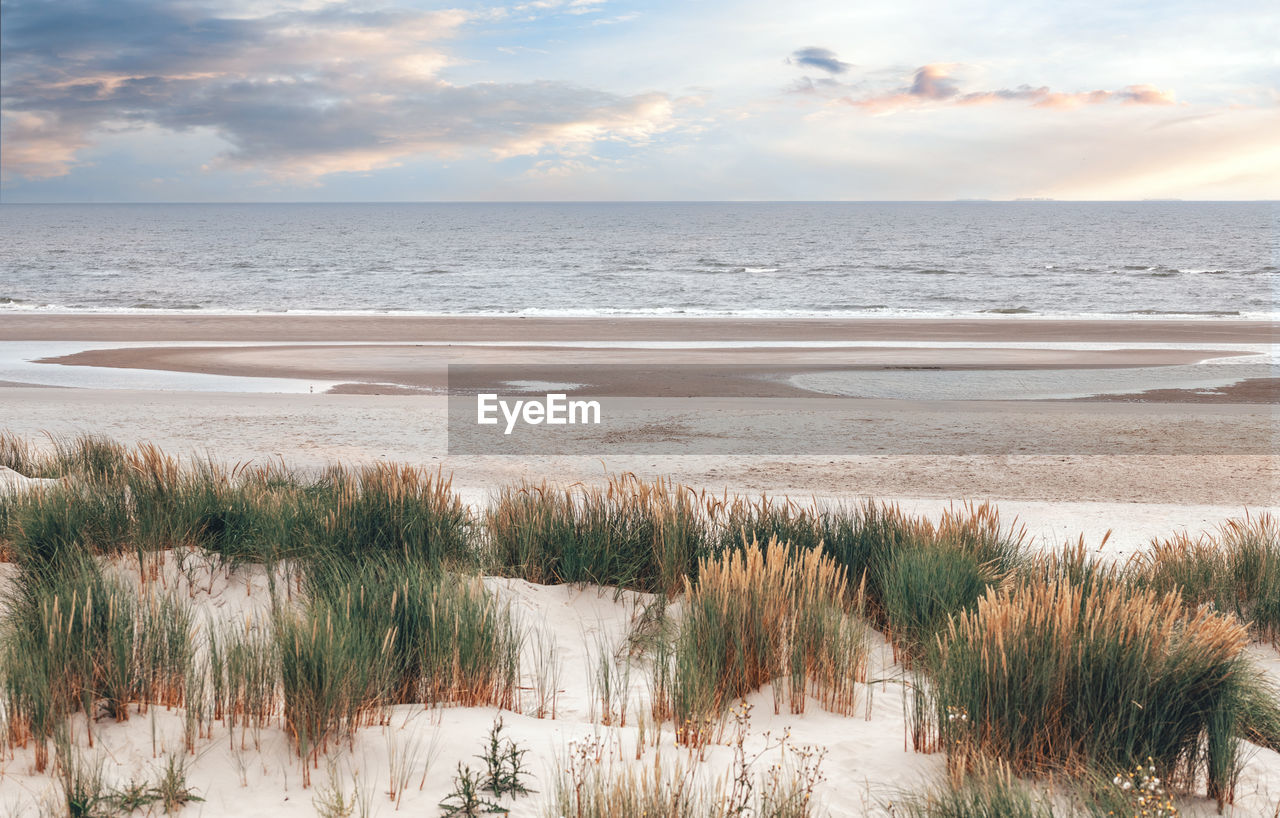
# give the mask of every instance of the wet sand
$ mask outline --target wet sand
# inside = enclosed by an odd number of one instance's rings
[[[459,485],[481,493],[512,479],[599,480],[606,470],[668,476],[713,490],[851,497],[992,498],[1069,504],[1083,502],[1272,507],[1280,504],[1275,380],[1266,378],[1220,390],[1225,397],[1190,389],[1077,401],[949,401],[817,399],[787,382],[789,375],[813,369],[1101,368],[1176,365],[1235,354],[1214,344],[1272,344],[1276,325],[1244,321],[856,320],[755,321],[720,319],[511,319],[372,316],[220,316],[6,315],[0,319],[0,340],[102,342],[102,347],[61,360],[80,365],[313,379],[344,384],[329,394],[260,394],[0,387],[0,427],[22,434],[91,432],[234,461],[281,457],[305,465],[386,460],[439,464],[457,475]],[[738,446],[726,455],[707,445],[730,435],[686,407],[662,422],[636,415],[619,434],[635,443],[662,442],[669,449],[554,456],[449,453],[446,398],[421,392],[440,388],[448,364],[485,364],[489,379],[590,382],[604,395],[642,394],[667,401],[692,396],[769,398],[732,422]],[[663,350],[591,349],[584,342],[752,342],[752,348]],[[1064,350],[1020,348],[1017,343],[1118,343],[1129,349]],[[785,451],[777,437],[783,430],[804,431],[806,450]],[[111,349],[111,342],[152,342],[141,348]],[[1142,348],[1146,344],[1187,344],[1191,349]],[[838,341],[862,341],[873,346],[830,347]],[[688,365],[681,376],[670,372],[672,361]],[[174,341],[201,342],[199,347],[173,347]]]
[[[370,384],[369,393],[385,392],[388,386],[411,390],[473,392],[520,380],[565,384],[563,391],[605,396],[660,397],[781,397],[814,394],[791,384],[789,379],[805,373],[830,372],[999,369],[1004,370],[1152,367],[1185,364],[1239,354],[1228,350],[1135,349],[1081,350],[901,347],[891,346],[830,348],[814,347],[685,349],[606,349],[532,344],[520,347],[475,345],[358,345],[195,347],[138,347],[98,349],[41,359],[39,363],[184,372],[220,375],[347,382],[346,392],[359,391],[358,384]]]
[[[1224,344],[1280,342],[1280,323],[1245,320],[1185,320],[1139,319],[1125,320],[992,318],[988,319],[886,318],[799,319],[689,318],[573,318],[358,315],[182,315],[7,313],[0,317],[0,340],[151,341],[402,342],[449,341],[635,341],[639,340],[696,341],[846,341],[1095,342]]]

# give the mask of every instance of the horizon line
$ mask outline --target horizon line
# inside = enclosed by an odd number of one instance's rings
[[[469,200],[465,199],[441,200],[262,200],[131,200],[93,201],[82,200],[48,201],[0,201],[0,205],[275,205],[389,205],[422,204],[477,205],[615,204],[1034,204],[1081,203],[1096,204],[1200,204],[1205,203],[1280,204],[1280,199],[1186,199],[1174,197],[1152,197],[1136,199],[1070,199],[1047,197],[992,198],[961,197],[948,199],[626,199]]]

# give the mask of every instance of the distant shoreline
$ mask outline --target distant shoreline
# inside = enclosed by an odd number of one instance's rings
[[[651,317],[502,317],[453,315],[339,314],[252,314],[38,313],[12,312],[0,314],[0,341],[297,341],[351,342],[478,341],[746,341],[814,341],[1083,342],[1170,343],[1214,344],[1231,343],[1271,344],[1280,342],[1280,321],[1228,318],[1176,318],[1072,319],[1001,315],[979,318],[776,318],[655,316]]]

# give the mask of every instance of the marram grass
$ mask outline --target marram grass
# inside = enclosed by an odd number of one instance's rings
[[[456,568],[471,565],[475,559],[470,539],[472,523],[470,513],[452,489],[451,479],[441,473],[403,465],[379,464],[355,469],[330,469],[325,480],[303,493],[315,499],[318,530],[315,537],[322,551],[330,555],[355,559],[393,557],[403,560]]]
[[[994,505],[985,504],[946,508],[937,524],[922,519],[913,520],[906,533],[892,538],[893,547],[872,564],[873,586],[883,623],[891,638],[910,655],[926,647],[947,623],[949,617],[973,608],[986,589],[999,584],[1025,563],[1025,530],[1016,523],[1004,526]]]
[[[709,536],[699,496],[690,489],[664,481],[645,482],[628,473],[610,479],[606,487],[533,485],[527,483],[503,488],[484,515],[491,564],[498,571],[541,583],[592,583],[651,592],[680,593],[684,578],[696,571],[698,559],[709,552]]]
[[[321,756],[362,726],[378,721],[390,705],[416,703],[515,708],[520,674],[519,659],[523,633],[508,606],[488,593],[479,579],[441,572],[421,563],[385,559],[355,564],[345,561],[332,562],[309,578],[309,598],[302,612],[280,608],[274,619],[286,727],[300,756],[317,766]]]
[[[1136,559],[1132,568],[1136,581],[1160,592],[1177,591],[1190,608],[1209,604],[1220,611],[1233,613],[1251,623],[1258,637],[1280,644],[1280,523],[1270,513],[1226,521],[1214,534],[1192,538],[1184,533],[1156,542]]]
[[[674,638],[655,640],[654,712],[684,725],[692,742],[743,692],[771,685],[777,709],[802,709],[808,696],[839,712],[850,711],[865,655],[860,616],[885,629],[901,657],[917,663],[938,740],[963,764],[978,741],[1022,772],[1094,770],[1151,755],[1173,783],[1229,798],[1238,736],[1271,748],[1280,747],[1280,712],[1273,692],[1224,645],[1242,633],[1274,641],[1280,631],[1280,527],[1268,514],[1233,521],[1205,539],[1172,538],[1119,569],[1087,559],[1083,546],[1033,560],[1026,556],[1021,528],[1002,524],[993,506],[956,507],[935,524],[874,502],[820,510],[769,500],[709,499],[682,486],[621,475],[602,488],[512,485],[474,517],[441,473],[389,465],[303,473],[280,466],[185,464],[148,445],[130,449],[97,437],[58,439],[45,447],[0,435],[0,462],[30,476],[61,478],[54,487],[0,498],[0,557],[18,565],[4,624],[5,735],[11,743],[44,745],[74,711],[125,718],[138,708],[199,698],[195,725],[214,716],[252,730],[283,713],[308,757],[400,701],[515,704],[521,629],[475,580],[447,580],[481,567],[539,582],[589,582],[686,597],[687,616]],[[233,562],[291,562],[309,592],[303,607],[279,608],[279,630],[219,638],[193,662],[183,609],[105,579],[94,561],[178,547],[201,549]]]
[[[674,646],[658,653],[654,692],[655,716],[675,719],[678,735],[684,743],[699,744],[707,741],[727,707],[751,691],[773,684],[776,708],[804,713],[807,697],[813,695],[830,711],[848,714],[855,708],[858,682],[864,681],[868,649],[864,624],[852,611],[845,571],[818,550],[799,552],[775,540],[765,546],[729,551],[720,557],[701,560],[696,584],[686,580],[685,607]]]
[[[994,506],[965,504],[947,509],[937,523],[904,514],[898,506],[866,500],[859,504],[818,510],[763,496],[757,500],[734,498],[711,505],[721,549],[748,547],[776,539],[799,551],[821,550],[844,569],[851,582],[861,589],[867,616],[890,635],[901,658],[909,660],[921,652],[952,615],[972,608],[987,588],[1002,581],[1025,561],[1026,531],[1015,522],[1005,526]]]
[[[979,768],[958,781],[947,779],[912,792],[905,792],[891,799],[887,813],[896,818],[1045,818],[1066,817],[1068,813],[1055,809],[1048,793],[1037,791],[1012,775],[1006,767],[980,762]]]
[[[1176,594],[1164,595],[1117,586],[1085,593],[1083,587],[1064,581],[1032,579],[1009,591],[989,590],[973,611],[953,618],[930,660],[930,703],[941,742],[952,765],[964,766],[981,756],[1004,760],[1016,774],[1060,771],[1077,776],[1096,769],[1122,769],[1151,757],[1166,779],[1189,789],[1203,779],[1212,798],[1230,802],[1238,763],[1238,736],[1248,708],[1250,675],[1244,649],[1248,642],[1248,629],[1234,618],[1203,609],[1188,614]]]
[[[171,598],[151,592],[140,598],[120,583],[105,577],[92,556],[82,553],[77,556],[60,555],[55,563],[25,562],[6,599],[0,636],[7,735],[9,746],[25,746],[34,741],[36,769],[44,769],[48,759],[48,742],[70,714],[81,710],[89,715],[89,730],[99,714],[126,721],[131,705],[142,711],[149,705],[175,706],[183,703],[191,662],[189,609]]]

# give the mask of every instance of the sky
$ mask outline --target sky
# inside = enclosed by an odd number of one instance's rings
[[[675,0],[530,0],[516,3],[313,0],[3,0],[0,17],[0,202],[293,201],[888,200],[1043,197],[1086,199],[1280,199],[1280,5],[1275,2],[899,0]]]

